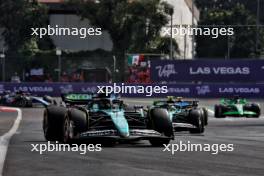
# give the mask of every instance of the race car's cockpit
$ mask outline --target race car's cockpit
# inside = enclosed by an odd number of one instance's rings
[[[173,96],[169,96],[166,101],[156,101],[152,104],[155,106],[162,108],[169,109],[167,110],[176,109],[185,109],[198,106],[198,101],[188,101],[182,100],[182,97],[180,97],[174,98]]]
[[[97,98],[99,99],[95,99],[89,102],[87,108],[91,110],[105,110],[122,109],[123,107],[123,101],[119,100],[103,99]]]
[[[227,98],[223,99],[225,101],[222,103],[229,104],[245,104],[246,102],[246,100],[245,99],[240,97],[237,95],[235,95],[235,96],[231,98]]]

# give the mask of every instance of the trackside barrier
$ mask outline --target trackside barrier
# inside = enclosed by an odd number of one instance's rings
[[[264,75],[264,60],[245,59],[223,60],[216,59],[202,60],[159,60],[151,61],[151,80],[154,82],[164,82],[162,81],[171,82],[190,82],[194,81],[199,82],[199,81],[211,83],[215,83],[238,82],[244,83],[253,82],[251,83],[260,82],[264,81],[263,73]]]
[[[144,89],[148,86],[167,86],[168,93],[162,94],[158,94],[152,93],[152,97],[178,96],[185,97],[207,98],[230,97],[236,95],[247,98],[264,98],[264,84],[143,84],[126,84],[126,86],[144,86]],[[0,83],[0,93],[7,90],[14,91],[19,91],[19,90],[31,93],[31,94],[39,96],[47,95],[54,96],[59,96],[63,93],[77,92],[80,93],[96,92],[99,90],[97,86],[113,86],[113,84],[101,84],[79,83]],[[147,92],[144,94],[131,94],[125,93],[121,95],[124,97],[145,97]],[[150,89],[145,89],[147,91],[150,91]]]

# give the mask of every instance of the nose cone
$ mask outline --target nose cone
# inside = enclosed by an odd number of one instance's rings
[[[128,123],[126,119],[123,111],[118,111],[120,112],[112,112],[111,115],[112,120],[121,137],[128,137],[129,135],[129,128]]]

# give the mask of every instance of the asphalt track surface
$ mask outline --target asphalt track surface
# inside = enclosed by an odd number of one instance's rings
[[[264,176],[264,119],[263,115],[258,119],[234,118],[216,119],[211,116],[209,119],[209,125],[203,135],[191,135],[187,133],[177,133],[175,139],[171,144],[179,144],[180,141],[202,144],[234,144],[234,152],[224,152],[214,155],[209,152],[177,152],[173,155],[169,152],[163,152],[164,147],[160,148],[151,147],[147,141],[142,141],[130,144],[119,144],[114,147],[103,148],[102,152],[89,152],[85,155],[81,155],[77,152],[48,152],[41,155],[37,152],[31,152],[32,147],[31,144],[42,144],[46,143],[42,131],[42,118],[43,108],[22,109],[22,120],[19,128],[17,132],[12,138],[9,145],[3,173],[4,176],[68,176],[78,175],[103,176],[144,176],[148,175],[155,176],[180,176],[191,175],[198,176],[202,175],[215,176]],[[15,119],[16,113],[0,113],[0,135],[3,135],[12,125],[11,121]],[[212,99],[210,100],[201,100],[200,104],[211,108],[217,101]],[[128,101],[132,104],[147,104],[151,102],[143,99],[133,99]],[[261,103],[262,109],[264,109],[264,101],[257,101]]]
[[[7,132],[8,132],[8,131],[12,126],[14,122],[15,118],[16,120],[17,113],[15,112],[12,113],[8,112],[0,112],[1,113],[0,116],[0,136],[1,136]]]

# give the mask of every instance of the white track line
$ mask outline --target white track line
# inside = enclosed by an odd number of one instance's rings
[[[12,110],[17,111],[18,114],[16,119],[11,129],[6,133],[0,137],[0,176],[4,175],[3,174],[3,170],[6,156],[9,143],[9,142],[11,138],[16,132],[22,119],[22,111],[20,109],[16,108],[6,108],[4,107],[0,109],[4,111],[8,111]]]

